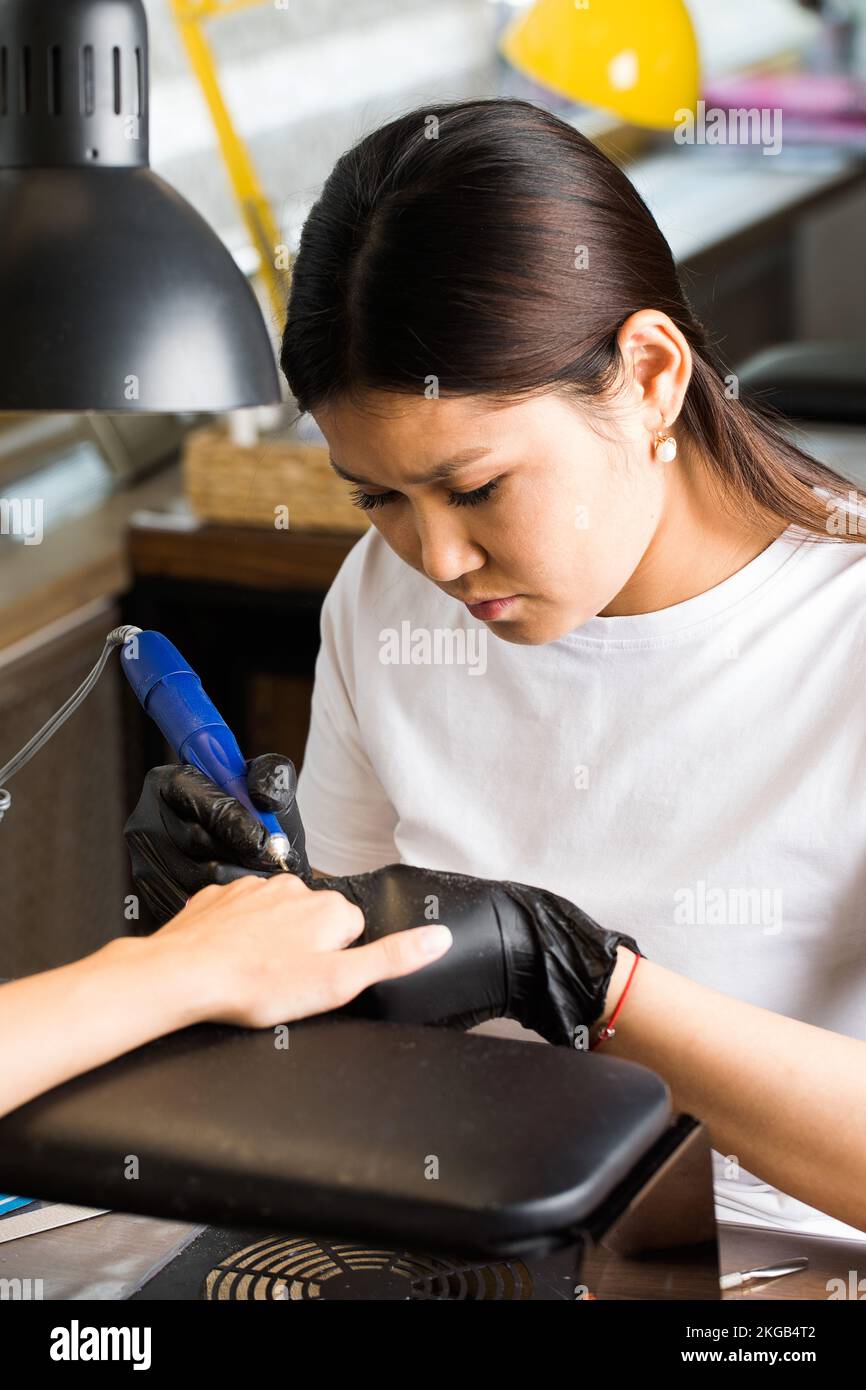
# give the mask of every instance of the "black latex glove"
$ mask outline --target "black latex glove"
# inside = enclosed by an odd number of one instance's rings
[[[336,889],[362,909],[367,927],[349,949],[403,929],[438,920],[450,928],[454,944],[441,958],[411,974],[372,985],[342,1010],[346,1013],[396,1022],[439,1023],[467,1028],[492,1018],[509,1016],[554,1044],[574,1046],[577,1027],[590,1027],[602,1014],[619,944],[642,954],[631,936],[604,929],[573,903],[549,891],[515,882],[490,880],[395,863],[370,873],[314,880],[310,887]]]
[[[252,872],[264,877],[282,870],[266,851],[267,829],[237,800],[224,792],[195,768],[184,764],[155,767],[148,772],[137,804],[124,829],[134,880],[156,921],[162,924],[182,909],[189,896],[211,883],[225,884]],[[287,867],[309,884],[312,876],[306,854],[304,830],[295,798],[297,775],[290,758],[268,753],[246,763],[249,796],[261,810],[273,811],[291,846]]]

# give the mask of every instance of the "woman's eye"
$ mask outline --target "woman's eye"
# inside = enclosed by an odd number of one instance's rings
[[[463,493],[450,493],[449,498],[449,505],[462,506],[474,506],[488,499],[499,485],[499,479],[494,479],[474,491]],[[377,494],[371,494],[363,491],[359,486],[350,490],[354,505],[364,510],[371,510],[390,502],[401,495],[393,490]]]
[[[358,487],[351,490],[351,494],[354,505],[364,510],[371,510],[392,500],[398,494],[393,491],[386,492],[379,494],[368,494]]]
[[[462,506],[469,506],[476,505],[488,499],[499,485],[499,479],[493,479],[479,488],[467,493],[452,493],[449,498],[449,505]]]

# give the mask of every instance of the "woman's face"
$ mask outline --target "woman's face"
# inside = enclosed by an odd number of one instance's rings
[[[584,410],[558,395],[543,395],[505,406],[489,397],[418,399],[391,393],[374,393],[365,398],[362,410],[348,403],[331,404],[314,413],[338,472],[353,481],[373,523],[396,554],[450,597],[470,605],[487,604],[470,610],[501,639],[522,644],[548,643],[570,632],[608,607],[629,581],[647,550],[660,519],[665,498],[665,469],[655,458],[653,437],[637,414],[600,424],[604,437],[587,425]],[[447,475],[431,477],[448,463]]]

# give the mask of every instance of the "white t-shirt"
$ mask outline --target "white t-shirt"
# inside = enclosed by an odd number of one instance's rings
[[[866,1040],[866,545],[802,541],[788,531],[736,574],[696,598],[637,616],[595,617],[554,643],[530,646],[506,642],[399,559],[373,527],[347,556],[324,602],[310,732],[297,791],[311,865],[331,874],[350,874],[397,862],[543,886],[577,903],[602,925],[631,933],[647,957],[723,993],[830,1030]],[[721,1218],[749,1221],[751,1174],[726,1182],[718,1168],[716,1190]],[[801,1226],[802,1205],[764,1185],[776,1224]],[[823,1230],[840,1235],[851,1228],[825,1218]],[[768,1205],[763,1198],[752,1208],[758,1221]]]

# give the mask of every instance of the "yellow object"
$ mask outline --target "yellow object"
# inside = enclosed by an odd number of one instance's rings
[[[694,30],[683,0],[538,0],[531,9],[513,19],[500,39],[500,51],[517,70],[568,99],[614,112],[634,124],[663,129],[673,128],[682,118],[683,108],[694,112],[699,94],[699,58]]]
[[[235,129],[219,85],[215,59],[201,27],[201,21],[261,5],[266,0],[170,0],[172,10],[192,68],[207,103],[228,174],[248,230],[260,259],[260,268],[275,316],[275,326],[281,330],[285,314],[289,282],[288,263],[285,270],[277,269],[277,259],[283,255],[281,236],[269,202],[261,186],[249,152]]]

